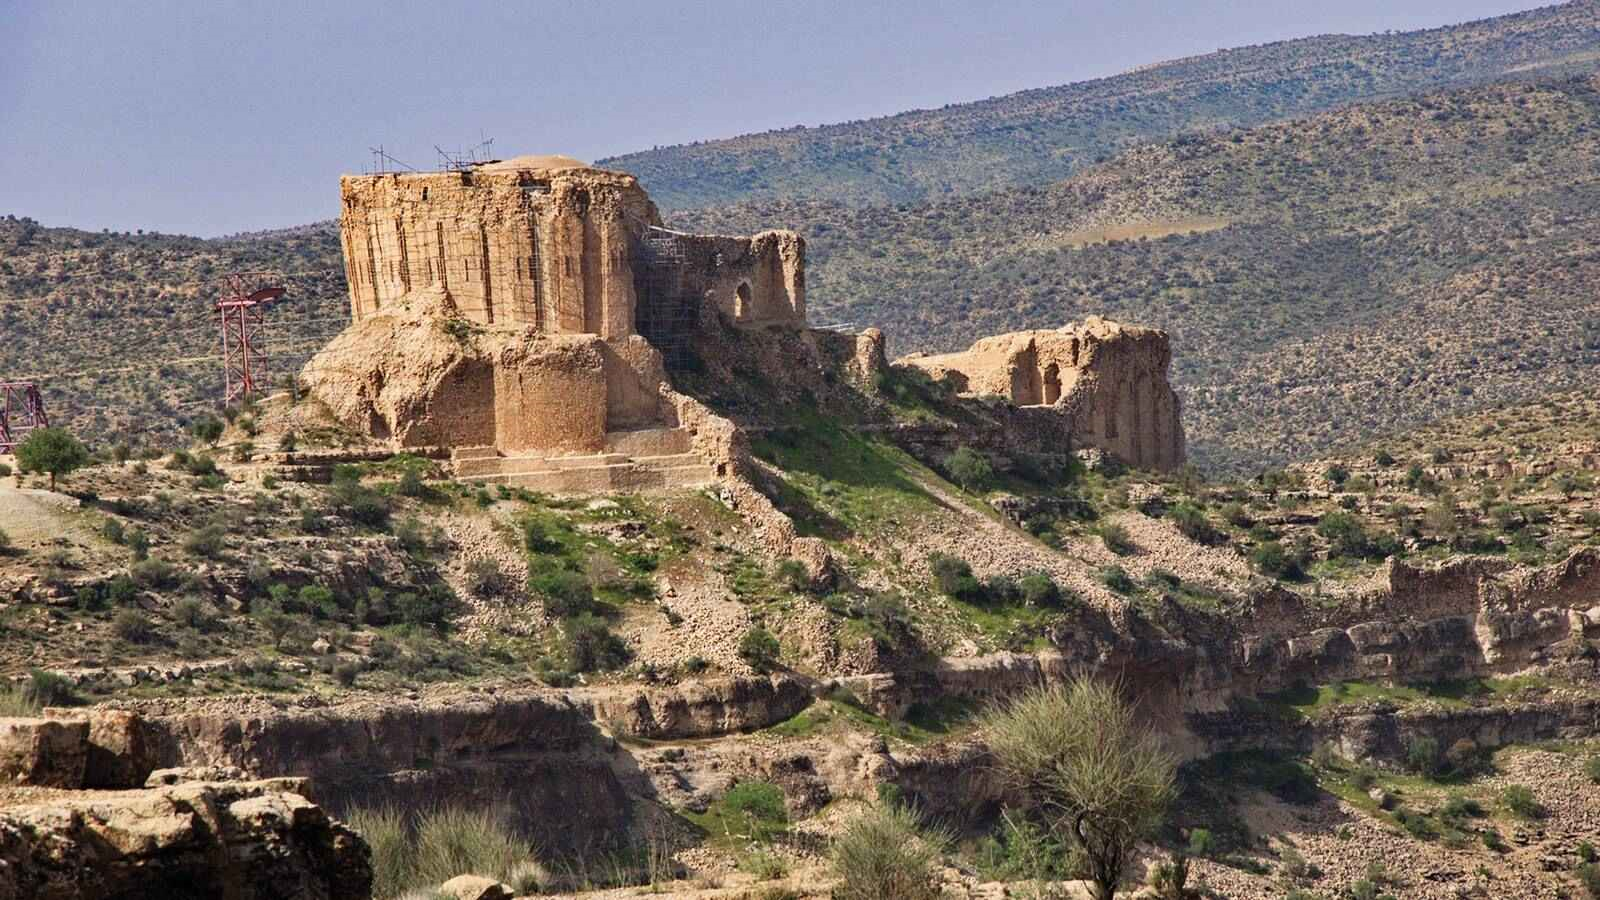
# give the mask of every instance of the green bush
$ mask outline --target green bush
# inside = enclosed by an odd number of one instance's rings
[[[832,892],[836,900],[935,900],[941,895],[935,866],[951,841],[944,832],[922,828],[914,812],[902,805],[875,808],[852,821],[834,841],[831,855],[840,883]]]
[[[448,805],[412,817],[392,808],[354,809],[347,816],[348,823],[366,838],[372,854],[374,900],[394,900],[410,891],[435,889],[442,883],[461,874],[475,874],[506,881],[535,858],[533,847],[510,827],[504,816],[493,810]]]
[[[743,661],[758,673],[768,673],[778,666],[781,649],[778,639],[765,629],[758,626],[750,629],[741,638],[738,649],[738,654]]]
[[[1131,594],[1136,590],[1137,585],[1128,573],[1121,566],[1107,566],[1100,569],[1100,577],[1102,582],[1113,591],[1123,594]]]
[[[102,523],[101,530],[102,536],[112,543],[118,545],[124,544],[126,539],[124,527],[119,519],[108,516]]]
[[[118,639],[131,643],[140,644],[148,642],[154,638],[154,632],[148,619],[141,613],[131,609],[124,609],[116,614],[112,622],[112,632]]]
[[[36,711],[46,707],[59,707],[80,705],[84,702],[68,678],[50,671],[35,667],[28,669],[28,678],[17,687],[23,703],[28,707]]]
[[[395,489],[399,495],[413,498],[422,496],[425,490],[425,485],[421,475],[415,467],[408,467],[403,471]]]
[[[471,561],[466,568],[466,579],[468,588],[476,597],[487,598],[501,596],[509,593],[512,587],[510,579],[505,575],[497,561],[491,557],[480,557]]]
[[[1417,735],[1408,739],[1405,744],[1406,760],[1406,768],[1415,774],[1430,777],[1438,773],[1441,763],[1440,748],[1437,740],[1430,735]]]
[[[588,581],[579,573],[563,569],[551,569],[535,573],[529,580],[530,590],[543,598],[546,611],[549,615],[563,619],[591,612],[595,605],[592,589]]]
[[[1600,865],[1590,862],[1579,866],[1577,872],[1578,880],[1583,886],[1586,893],[1591,900],[1600,900]]]
[[[13,450],[20,471],[46,473],[50,476],[50,489],[55,490],[57,477],[69,474],[89,462],[88,450],[71,434],[63,428],[51,427],[34,430]]]
[[[0,529],[0,555],[5,555],[11,550],[13,545],[10,536],[2,529]]]
[[[541,520],[531,516],[522,520],[522,529],[524,546],[527,552],[537,554],[548,554],[560,550],[560,544],[549,537],[547,525]]]
[[[211,415],[205,415],[194,420],[190,427],[190,432],[198,441],[214,446],[222,436],[225,427],[222,421]]]
[[[791,591],[798,592],[804,592],[810,590],[811,582],[803,563],[793,559],[787,559],[780,562],[776,568],[775,573],[778,581]]]
[[[1190,503],[1179,503],[1169,509],[1165,517],[1172,522],[1179,532],[1191,540],[1201,544],[1210,545],[1218,542],[1222,536],[1211,523],[1203,511]]]
[[[1099,526],[1097,531],[1106,548],[1117,555],[1127,555],[1133,553],[1137,548],[1133,543],[1130,535],[1126,528],[1116,523],[1106,522]]]
[[[211,524],[191,532],[184,540],[182,545],[184,550],[192,555],[208,559],[217,559],[226,548],[226,530],[221,524]]]
[[[1342,511],[1329,512],[1321,517],[1316,528],[1317,534],[1330,542],[1330,557],[1364,557],[1368,551],[1368,537],[1364,526],[1359,519],[1350,513]]]
[[[170,614],[174,622],[182,626],[196,630],[204,630],[210,625],[210,619],[205,607],[199,599],[192,597],[186,597],[173,604]]]
[[[386,528],[390,514],[390,500],[380,493],[355,481],[337,480],[331,489],[334,502],[340,514],[359,524],[376,529]]]
[[[733,786],[723,797],[722,806],[729,813],[737,817],[744,825],[743,835],[754,838],[780,830],[788,824],[787,808],[783,791],[776,785],[762,781],[743,781]]]
[[[395,613],[402,623],[413,626],[442,627],[447,623],[456,600],[449,590],[441,585],[435,585],[421,592],[404,592],[394,598]]]
[[[1062,602],[1062,594],[1060,588],[1051,576],[1042,572],[1032,572],[1025,575],[1017,582],[1022,601],[1032,607],[1053,608],[1060,606]]]
[[[1504,788],[1501,794],[1501,801],[1510,812],[1522,818],[1529,819],[1535,819],[1542,818],[1545,814],[1545,809],[1538,801],[1530,788],[1524,785],[1513,784]]]
[[[1009,576],[997,573],[986,578],[982,584],[982,597],[985,602],[1000,605],[1009,605],[1017,603],[1021,598],[1021,592],[1017,580]]]
[[[594,615],[585,613],[573,617],[564,622],[562,628],[564,653],[569,670],[580,673],[612,670],[625,666],[631,655],[627,645],[622,639],[611,632],[605,621]]]
[[[979,492],[985,490],[992,483],[994,475],[992,465],[985,455],[969,447],[961,446],[944,460],[945,469],[952,481],[969,491]]]
[[[1596,784],[1600,784],[1600,754],[1596,754],[1588,757],[1584,765],[1584,772],[1591,782]]]
[[[977,848],[976,867],[987,881],[1057,881],[1082,877],[1085,862],[1076,847],[1066,844],[1048,828],[1017,812],[1008,810],[1002,812],[999,832],[985,838]]]
[[[935,552],[928,557],[928,564],[935,584],[939,591],[945,595],[971,602],[980,602],[982,598],[982,587],[974,576],[970,567],[965,561],[951,555]]]

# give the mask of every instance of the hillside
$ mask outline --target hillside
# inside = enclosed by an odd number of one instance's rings
[[[216,443],[124,461],[101,459],[48,491],[46,478],[0,471],[1,675],[19,679],[4,699],[13,715],[50,703],[97,724],[99,788],[136,786],[153,767],[206,764],[171,778],[310,776],[320,804],[379,840],[383,806],[417,817],[480,803],[538,865],[526,884],[588,897],[727,896],[709,885],[821,900],[837,876],[821,851],[855,815],[900,798],[958,833],[940,867],[954,897],[996,897],[1083,875],[1083,862],[1054,842],[1035,843],[1031,796],[989,780],[981,708],[1075,670],[1113,674],[1186,753],[1165,825],[1143,845],[1153,855],[1194,843],[1197,874],[1237,900],[1314,896],[1444,897],[1439,883],[1498,898],[1568,897],[1588,874],[1600,759],[1595,741],[1600,530],[1591,459],[1566,454],[1600,434],[1600,409],[1584,394],[1451,423],[1252,482],[1214,482],[1100,466],[1059,466],[1018,446],[985,452],[994,469],[951,480],[954,456],[929,451],[930,426],[976,444],[996,406],[900,368],[853,380],[832,369],[797,364],[772,380],[771,360],[791,358],[807,338],[775,331],[729,331],[692,381],[703,400],[749,424],[764,486],[800,532],[823,542],[834,559],[821,580],[767,550],[760,530],[723,489],[563,498],[468,481],[447,462],[331,449],[309,428],[284,447],[306,404],[276,398],[237,418]],[[387,900],[404,897],[403,869],[394,852],[374,855]],[[1502,455],[1527,471],[1482,474],[1467,452]],[[12,801],[61,798],[49,786],[7,786]],[[113,744],[108,721],[148,741]],[[130,796],[84,791],[83,802],[104,805]],[[592,877],[583,859],[613,853]]]
[[[1594,384],[1600,356],[1600,315],[1593,289],[1599,274],[1600,83],[1593,77],[1540,83],[1505,83],[1352,107],[1301,121],[1141,147],[1070,180],[923,206],[857,208],[823,201],[742,204],[675,217],[684,228],[746,230],[783,221],[808,234],[812,319],[880,325],[890,337],[892,353],[960,347],[979,335],[1059,323],[1095,313],[1169,329],[1193,455],[1203,466],[1247,468],[1303,456],[1363,434],[1393,430],[1487,403],[1513,402],[1548,390]]]
[[[27,219],[0,218],[0,335],[0,380],[40,379],[47,408],[58,421],[96,440],[169,442],[186,428],[188,418],[220,402],[223,375],[215,308],[215,280],[227,272],[269,270],[279,274],[290,291],[273,313],[275,325],[269,336],[270,352],[279,358],[275,378],[294,370],[320,343],[318,337],[338,331],[349,316],[337,230],[329,224],[222,240],[150,234],[100,234],[64,228],[43,228]]]
[[[1148,66],[1117,76],[887,117],[811,128],[795,128],[623,155],[600,163],[637,174],[664,208],[691,208],[747,199],[835,200],[854,204],[919,202],[1056,180],[1137,144],[1187,132],[1256,124],[1310,114],[1344,104],[1503,77],[1592,70],[1600,59],[1600,6],[1589,0],[1434,30],[1365,36],[1322,36],[1236,49]]]

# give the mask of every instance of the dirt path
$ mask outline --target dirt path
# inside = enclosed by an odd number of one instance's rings
[[[86,536],[83,528],[76,520],[79,504],[76,499],[60,494],[38,489],[19,489],[0,482],[0,530],[4,530],[18,548],[27,549],[52,542],[58,538],[69,538],[80,543]]]

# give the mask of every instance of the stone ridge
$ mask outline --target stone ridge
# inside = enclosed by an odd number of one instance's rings
[[[936,355],[912,354],[895,362],[922,370],[934,379],[951,381],[959,392],[973,396],[998,395],[1019,406],[1054,406],[1070,416],[1075,445],[1100,448],[1131,466],[1170,471],[1185,462],[1185,446],[1179,401],[1168,377],[1171,360],[1170,339],[1165,331],[1118,323],[1093,315],[1084,321],[1052,330],[1020,331],[982,338],[965,351]]]

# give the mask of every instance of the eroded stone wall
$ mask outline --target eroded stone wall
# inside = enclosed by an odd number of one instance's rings
[[[660,223],[657,210],[632,176],[596,169],[562,157],[523,157],[461,171],[347,176],[342,179],[341,233],[354,321],[381,311],[412,291],[436,285],[448,289],[462,315],[481,324],[520,324],[551,333],[621,337],[634,333],[633,249],[646,228]]]
[[[917,354],[897,360],[897,364],[914,366],[935,379],[951,381],[959,392],[971,395],[1000,395],[1020,406],[1056,406],[1070,417],[1076,445],[1097,447],[1136,467],[1159,469],[1177,468],[1186,460],[1179,401],[1168,380],[1171,352],[1167,333],[1091,317],[1084,322],[1057,329],[1016,332],[981,339],[964,352],[936,355]]]
[[[355,323],[308,363],[301,376],[310,391],[344,425],[395,447],[494,447],[506,453],[533,451],[599,452],[605,448],[608,432],[657,425],[671,425],[672,408],[662,402],[663,369],[659,354],[641,338],[632,335],[609,341],[596,335],[545,334],[534,329],[470,326],[459,317],[449,292],[436,286],[397,299],[384,313]]]

